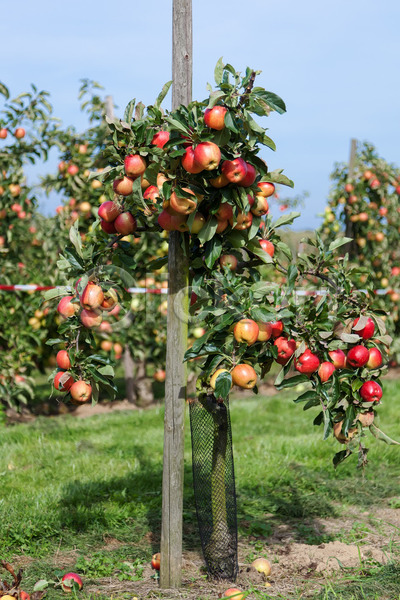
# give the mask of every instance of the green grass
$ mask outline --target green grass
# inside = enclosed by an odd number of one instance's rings
[[[36,579],[54,577],[53,556],[75,550],[73,560],[89,581],[111,576],[134,581],[141,577],[141,568],[159,548],[161,502],[163,426],[163,407],[148,410],[102,415],[80,420],[70,416],[55,418],[39,418],[33,423],[0,429],[0,478],[1,484],[0,511],[0,557],[18,565],[18,556],[24,555],[35,558],[25,569],[28,588]],[[231,408],[238,506],[239,533],[245,541],[250,535],[255,554],[264,546],[262,540],[271,534],[276,524],[290,523],[298,541],[314,544],[330,541],[332,536],[314,532],[313,520],[323,517],[340,517],[355,506],[362,512],[374,506],[400,507],[399,483],[400,471],[399,449],[368,437],[370,463],[365,472],[356,469],[356,456],[334,470],[331,461],[339,446],[333,439],[323,442],[321,429],[312,426],[313,411],[304,412],[292,402],[293,396],[285,392],[269,398],[248,397],[232,401]],[[378,568],[379,576],[361,578],[368,588],[364,597],[359,591],[360,583],[344,585],[345,591],[327,589],[318,598],[400,598],[398,566]],[[191,471],[190,430],[187,423],[184,501],[184,550],[199,549]],[[396,380],[385,383],[385,401],[381,411],[381,426],[391,437],[400,438],[400,392]],[[391,582],[390,595],[383,596],[377,586],[380,579]],[[108,549],[106,541],[111,538],[118,541],[118,547]],[[351,533],[345,532],[343,541],[351,542]],[[53,591],[51,598],[62,597],[62,592]],[[367,527],[360,516],[360,528]],[[355,527],[354,540],[360,533]]]

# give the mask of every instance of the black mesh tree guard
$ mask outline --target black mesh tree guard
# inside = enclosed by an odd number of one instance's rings
[[[209,575],[215,578],[235,580],[238,570],[237,545],[237,527],[236,500],[231,426],[228,400],[219,403],[212,394],[190,402],[190,413],[194,491],[198,524],[202,548]]]

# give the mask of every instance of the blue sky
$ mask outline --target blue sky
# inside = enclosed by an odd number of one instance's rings
[[[193,98],[205,98],[207,81],[213,82],[213,69],[220,55],[240,71],[249,66],[263,71],[258,84],[282,96],[289,112],[282,116],[274,114],[268,119],[269,133],[278,146],[275,154],[266,148],[264,156],[271,169],[282,168],[295,182],[295,195],[306,190],[309,194],[296,228],[316,227],[321,220],[315,215],[323,211],[330,185],[329,176],[335,162],[347,160],[351,137],[371,141],[386,160],[399,164],[399,111],[400,3],[396,0],[339,0],[322,2],[315,0],[283,0],[273,3],[268,0],[193,0],[194,64]],[[0,78],[10,89],[13,96],[27,89],[31,82],[50,92],[55,114],[67,125],[73,123],[79,130],[87,127],[76,98],[81,78],[90,78],[99,82],[122,110],[133,96],[147,104],[152,102],[165,81],[171,79],[171,22],[172,0],[119,0],[107,3],[97,0],[71,0],[67,3],[39,0],[31,3],[2,0],[2,54]],[[42,208],[46,213],[53,212],[58,200],[43,201]],[[51,169],[56,167],[56,157],[52,158]]]

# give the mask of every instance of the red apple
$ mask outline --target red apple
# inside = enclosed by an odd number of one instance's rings
[[[275,248],[273,244],[269,241],[264,239],[260,239],[262,240],[259,240],[260,245],[263,250],[272,257],[274,256]]]
[[[22,210],[22,206],[18,203],[13,203],[10,208],[12,211],[17,213],[21,211]]]
[[[78,166],[74,164],[70,164],[67,168],[67,172],[72,176],[77,175],[78,171],[79,173],[79,168]]]
[[[232,600],[245,600],[245,595],[240,589],[236,588],[229,588],[224,592],[223,597],[226,598],[232,598]]]
[[[361,386],[360,391],[361,398],[366,402],[374,402],[378,403],[382,397],[383,394],[381,386],[376,382],[371,380],[367,381]]]
[[[229,220],[230,225],[236,230],[244,230],[250,228],[252,224],[253,218],[253,216],[251,212],[247,213],[242,213],[244,212],[239,211],[236,217],[236,223],[234,226],[234,217],[231,217]]]
[[[104,292],[104,298],[100,306],[101,309],[107,311],[111,311],[117,306],[118,298],[117,292],[112,288],[109,288],[108,290]]]
[[[74,573],[68,573],[63,576],[62,580],[62,584],[61,586],[64,592],[71,593],[72,593],[75,582],[78,586],[80,591],[82,589],[83,585],[82,579],[81,578],[78,574]]]
[[[328,354],[335,368],[340,369],[344,368],[346,363],[346,356],[344,352],[340,349],[336,349],[338,350],[333,350],[328,352]]]
[[[65,371],[67,371],[71,366],[71,362],[67,351],[65,350],[61,350],[57,353],[56,358],[57,366],[61,369]]]
[[[96,327],[100,325],[102,321],[102,315],[100,312],[96,312],[91,310],[83,309],[80,315],[80,319],[83,325],[87,328],[91,328]]]
[[[350,193],[354,191],[354,187],[351,183],[347,183],[345,186],[345,191],[348,193]]]
[[[251,208],[251,212],[256,216],[263,216],[269,213],[269,204],[267,198],[259,194],[257,194],[254,199],[254,202]]]
[[[227,220],[218,220],[217,228],[216,229],[216,233],[222,233],[227,228],[229,223],[228,222]]]
[[[65,371],[60,371],[55,375],[53,383],[55,388],[60,391],[69,391],[74,382],[74,380],[72,376],[69,372]]]
[[[160,567],[161,557],[160,553],[157,553],[152,556],[151,564],[152,568],[156,570],[160,570]]]
[[[19,593],[19,600],[30,600],[30,595],[24,591],[22,590],[20,590]]]
[[[296,343],[294,339],[289,339],[283,336],[281,336],[275,339],[274,344],[278,350],[278,355],[277,359],[278,364],[285,365],[294,353],[296,349]]]
[[[382,355],[379,349],[375,347],[374,347],[369,350],[369,357],[368,361],[366,364],[367,368],[374,369],[379,368],[382,364],[383,360]]]
[[[193,198],[182,197],[178,196],[175,191],[172,193],[170,199],[170,205],[172,209],[181,214],[186,215],[190,214],[196,210],[197,206],[197,200],[195,194],[188,188],[181,188],[185,191],[193,196]]]
[[[237,267],[238,261],[238,259],[233,255],[222,255],[219,260],[220,265],[223,267],[228,267],[231,271],[235,271]]]
[[[270,339],[272,335],[272,323],[270,322],[257,322],[257,324],[259,328],[259,333],[257,339],[257,341],[266,341]]]
[[[280,336],[282,336],[281,335],[283,331],[283,326],[284,328],[283,322],[279,320],[280,321],[271,322],[272,332],[272,336],[276,338]]]
[[[164,382],[166,377],[166,373],[165,370],[161,369],[159,369],[154,373],[153,377],[155,381],[160,382]]]
[[[204,167],[196,161],[194,152],[193,148],[190,146],[186,148],[185,153],[181,159],[181,163],[184,169],[188,172],[192,174],[197,174],[203,171]]]
[[[355,330],[355,332],[365,340],[370,339],[374,334],[375,330],[375,326],[374,321],[370,318],[368,318],[367,325],[366,323],[365,327],[359,330]],[[356,318],[353,323],[353,329],[357,324],[360,318]]]
[[[225,160],[222,164],[221,169],[222,173],[228,180],[230,182],[238,184],[246,177],[247,173],[247,163],[241,158],[237,158],[231,161]]]
[[[143,194],[143,198],[146,200],[150,199],[151,200],[155,203],[156,203],[157,199],[160,198],[160,192],[157,186],[151,185],[146,188]]]
[[[143,157],[138,154],[130,155],[125,157],[124,162],[125,174],[129,177],[135,179],[140,176],[145,172],[146,168],[146,161]]]
[[[316,354],[312,353],[310,349],[306,349],[304,353],[299,356],[294,362],[296,370],[302,373],[306,374],[310,374],[318,370],[320,364],[320,360]]]
[[[391,272],[392,276],[399,276],[400,274],[400,267],[392,267]]]
[[[247,172],[246,176],[242,179],[238,185],[242,187],[247,187],[251,186],[254,182],[257,174],[255,169],[254,166],[249,163],[246,162]]]
[[[21,127],[20,127],[15,130],[14,135],[17,139],[21,139],[25,137],[25,129]]]
[[[100,206],[98,210],[98,214],[101,219],[109,223],[113,222],[121,212],[120,207],[115,203],[111,201],[104,201]]]
[[[137,228],[137,221],[130,212],[123,212],[116,218],[113,224],[118,233],[125,235],[128,235],[134,232]]]
[[[242,319],[235,324],[233,332],[235,338],[237,342],[241,343],[245,343],[249,346],[255,343],[257,340],[259,332],[259,328],[257,324],[254,320],[250,319]]]
[[[368,362],[369,358],[369,352],[366,347],[361,345],[357,345],[352,348],[347,354],[346,363],[352,367],[357,368],[363,367]]]
[[[133,188],[133,184],[134,180],[126,176],[115,179],[113,183],[113,189],[115,193],[124,196],[128,196],[132,194]]]
[[[328,361],[324,361],[326,362],[322,362],[318,369],[318,374],[320,378],[323,383],[327,381],[331,376],[334,371],[336,370],[334,364]]]
[[[82,380],[78,380],[71,386],[70,391],[71,396],[74,403],[81,404],[85,403],[91,399],[92,392],[92,388],[89,384]]]
[[[170,133],[167,131],[158,131],[153,137],[151,141],[151,144],[155,145],[160,148],[163,148],[165,144],[169,141],[170,137]]]
[[[380,181],[376,178],[374,178],[369,184],[371,189],[374,190],[379,188],[380,186]]]
[[[101,220],[100,223],[102,230],[108,234],[116,234],[117,232],[116,228],[115,230],[114,222],[108,222],[104,220]]]
[[[79,309],[78,304],[70,302],[74,299],[74,296],[65,296],[59,302],[57,307],[57,311],[63,318],[67,318],[71,317],[76,314]]]
[[[262,181],[257,184],[257,188],[258,187],[260,191],[257,192],[257,194],[266,197],[266,198],[272,196],[275,192],[275,186],[274,184],[270,182],[266,182]]]
[[[216,216],[218,220],[228,220],[232,218],[233,218],[233,209],[231,204],[224,202],[220,204],[220,205],[217,212],[216,211]]]
[[[207,126],[211,128],[219,131],[225,128],[225,123],[224,118],[228,108],[218,105],[210,109],[206,109],[204,115],[204,121]]]
[[[8,132],[6,128],[1,128],[0,131],[0,139],[6,139]]]
[[[213,170],[217,168],[220,162],[221,158],[221,152],[219,148],[215,143],[211,142],[202,142],[195,147],[194,152],[194,162],[201,166],[204,170],[209,171]]]
[[[100,286],[95,284],[94,282],[89,282],[84,289],[80,299],[83,307],[90,310],[94,310],[100,307],[104,299],[104,294]]]
[[[373,173],[369,170],[366,170],[363,175],[363,178],[366,180],[368,180],[372,178],[373,177]]]
[[[170,214],[165,210],[163,210],[159,215],[157,219],[157,221],[161,228],[166,231],[170,231],[174,230],[174,227],[172,221],[172,215]]]
[[[237,385],[242,388],[248,389],[252,389],[256,385],[257,381],[257,374],[252,366],[244,363],[235,366],[231,372],[232,380],[233,384]]]

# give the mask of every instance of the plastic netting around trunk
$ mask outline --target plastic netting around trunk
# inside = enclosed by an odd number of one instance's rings
[[[213,395],[209,395],[202,401],[196,400],[190,401],[190,415],[194,488],[196,508],[199,530],[203,552],[209,575],[215,578],[224,578],[235,580],[238,570],[237,545],[237,523],[234,469],[232,446],[232,436],[228,401],[218,403]]]

